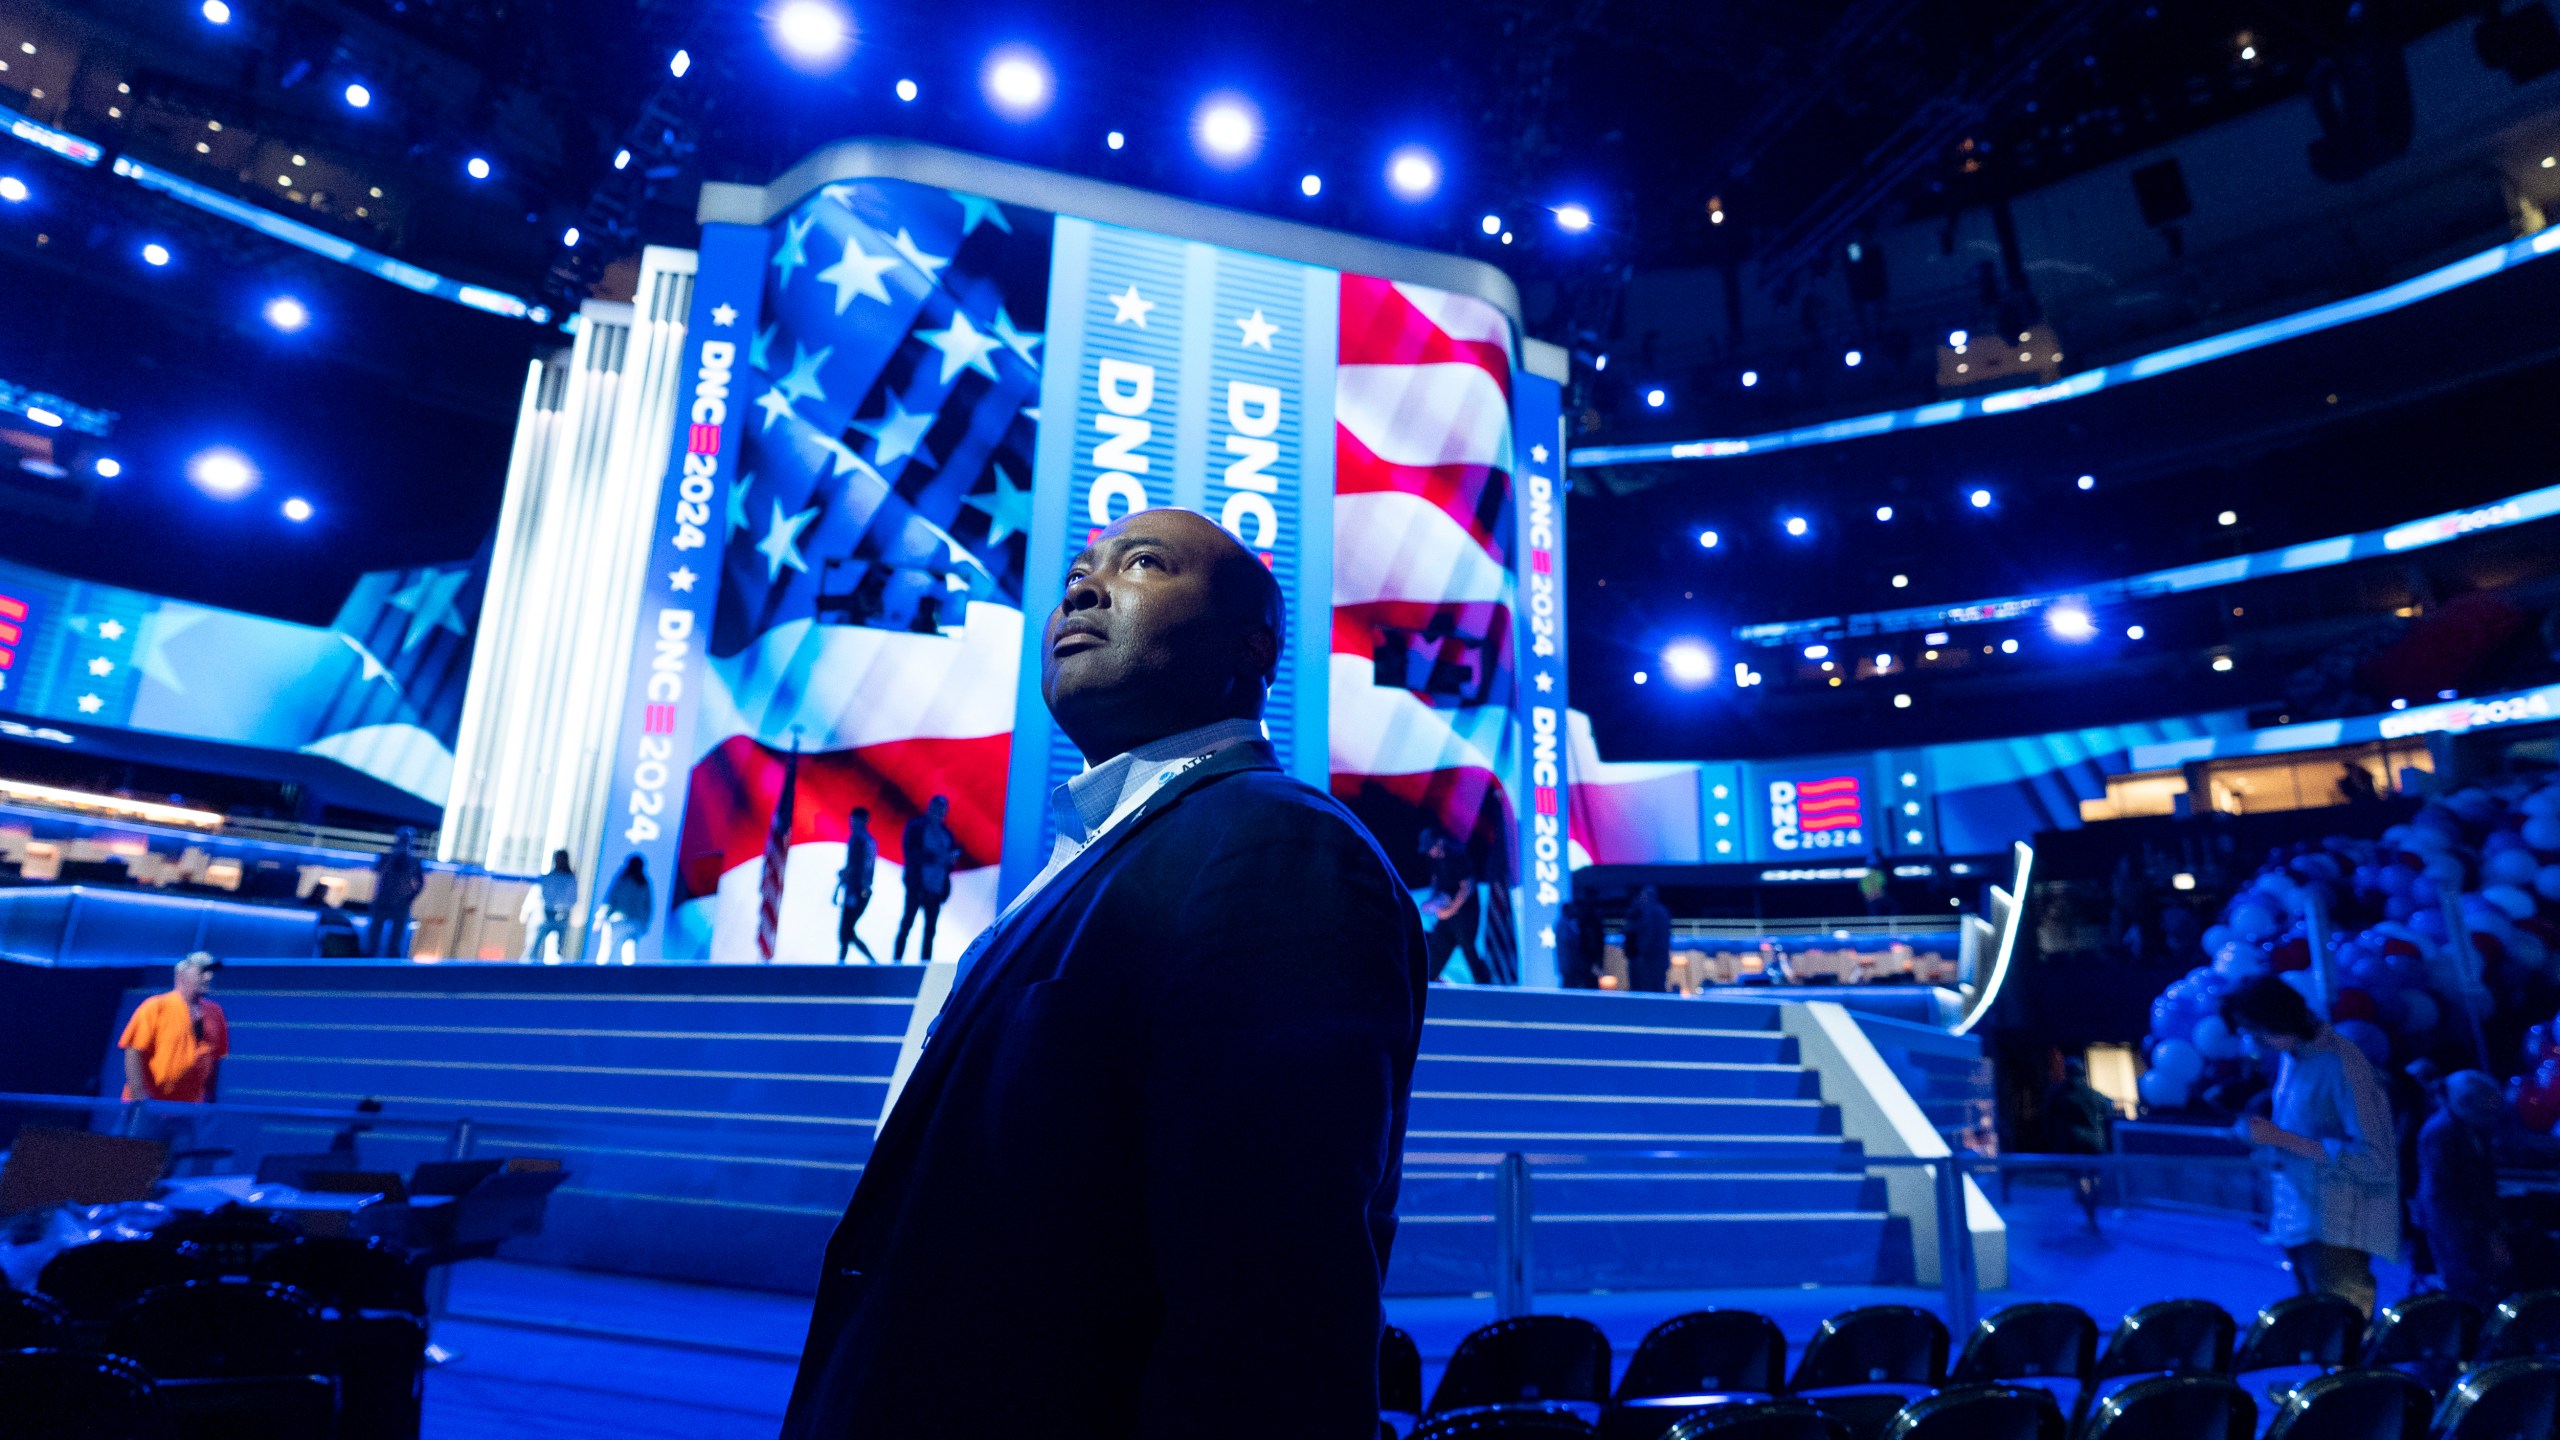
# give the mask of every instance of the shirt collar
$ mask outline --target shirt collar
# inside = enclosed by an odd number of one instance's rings
[[[1082,845],[1106,830],[1115,816],[1166,778],[1173,762],[1202,758],[1234,744],[1266,738],[1260,720],[1230,718],[1142,745],[1092,766],[1053,789],[1050,802],[1058,833]]]

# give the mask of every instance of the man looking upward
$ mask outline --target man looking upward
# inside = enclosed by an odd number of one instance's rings
[[[1425,952],[1414,906],[1372,838],[1331,798],[1281,773],[1259,723],[1283,635],[1280,591],[1264,565],[1219,527],[1190,511],[1148,510],[1109,525],[1073,563],[1042,643],[1044,699],[1089,766],[1050,797],[1060,837],[1047,866],[971,949],[929,1044],[888,1118],[827,1259],[784,1435],[790,1440],[1014,1436],[1029,1422],[1045,1437],[1269,1436],[1269,1440],[1372,1440],[1377,1432],[1377,1346],[1406,1106],[1423,1009]]]

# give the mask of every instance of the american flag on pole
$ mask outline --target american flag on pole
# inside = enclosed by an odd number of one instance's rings
[[[769,962],[774,959],[787,874],[787,862],[796,796],[800,754],[796,736],[786,758],[781,789],[774,806],[768,829],[760,881],[757,943],[760,959]]]

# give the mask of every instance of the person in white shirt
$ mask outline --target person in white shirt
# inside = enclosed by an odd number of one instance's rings
[[[521,920],[530,928],[524,959],[551,964],[561,963],[572,932],[570,923],[577,899],[578,882],[566,849],[554,851],[551,869],[539,877],[527,893]]]

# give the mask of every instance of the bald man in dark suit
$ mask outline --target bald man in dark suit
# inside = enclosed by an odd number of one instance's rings
[[[1108,526],[1075,562],[1043,638],[1043,699],[1090,764],[1051,798],[1061,836],[1047,866],[973,948],[828,1249],[816,1310],[783,1434],[787,1440],[936,1440],[1002,1436],[1375,1440],[1381,1281],[1389,1259],[1406,1107],[1425,997],[1424,942],[1412,901],[1369,833],[1329,796],[1280,772],[1259,721],[1281,648],[1281,596],[1267,569],[1222,529],[1189,511],[1151,510]]]

